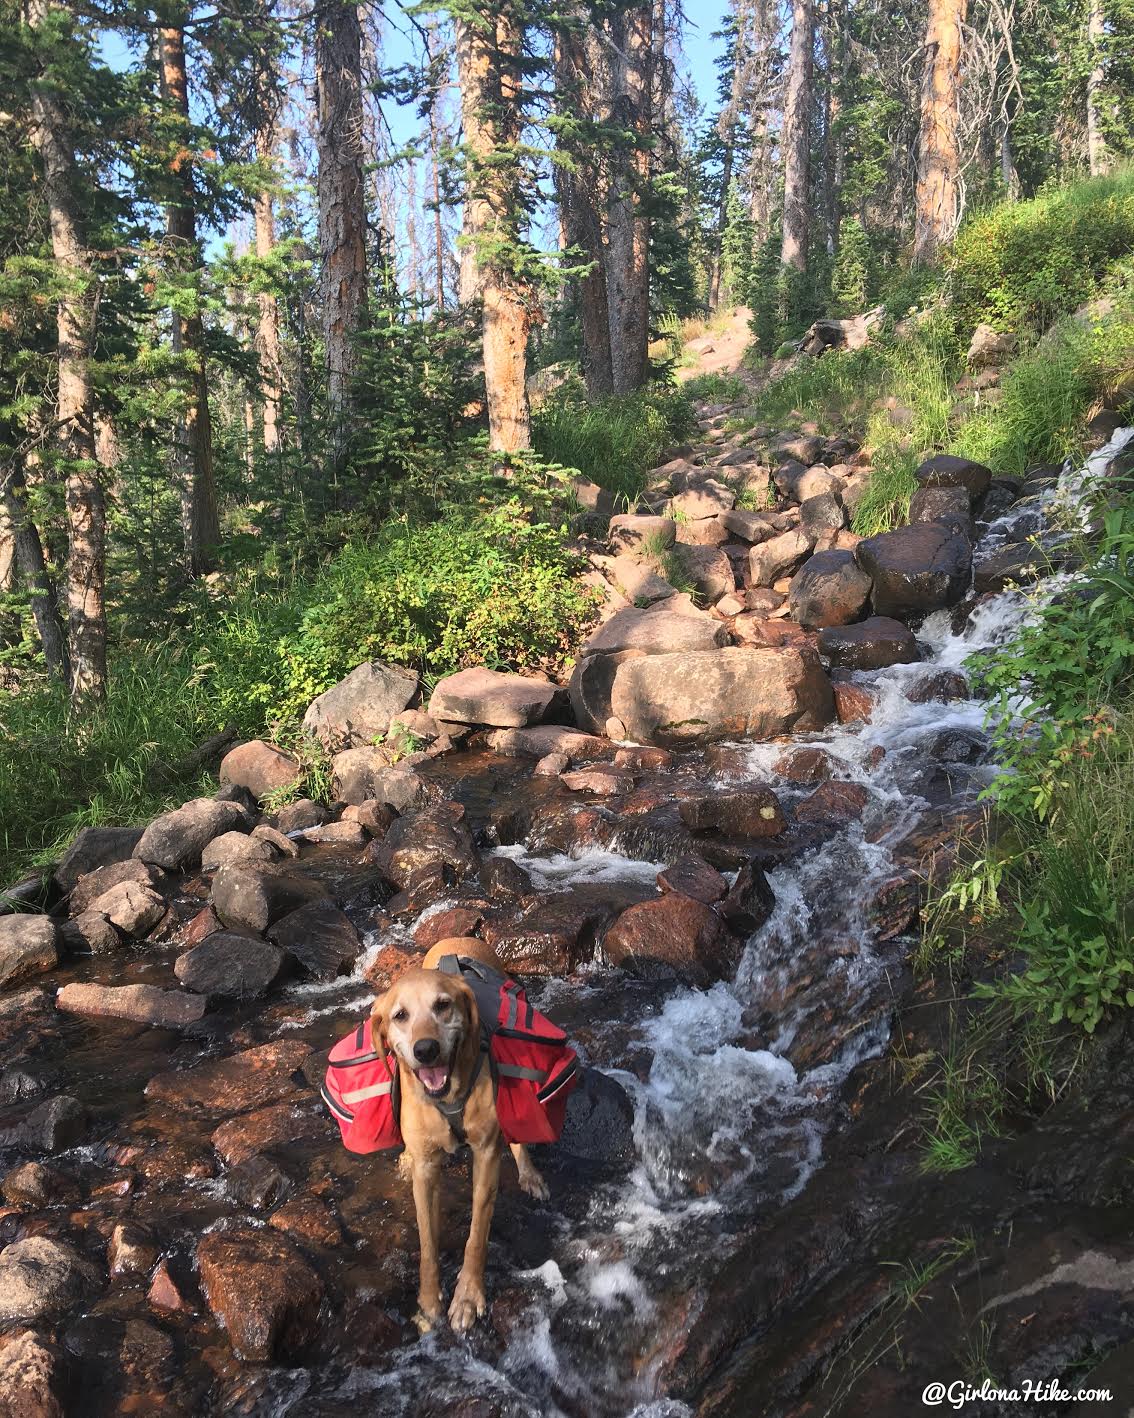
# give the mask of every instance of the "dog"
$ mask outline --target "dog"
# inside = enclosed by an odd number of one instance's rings
[[[497,1193],[504,1142],[497,1119],[492,1074],[482,1057],[480,1020],[474,993],[459,976],[438,972],[437,962],[446,955],[467,956],[505,974],[493,950],[479,939],[462,937],[440,940],[424,957],[423,965],[400,976],[374,1003],[370,1020],[376,1047],[392,1050],[397,1060],[401,1099],[400,1126],[405,1148],[398,1164],[411,1180],[421,1249],[417,1325],[423,1334],[438,1324],[443,1312],[439,1257],[441,1163],[443,1154],[455,1152],[465,1140],[472,1150],[472,1217],[462,1265],[447,1314],[454,1331],[465,1332],[486,1312],[484,1277],[488,1239]],[[509,1144],[525,1194],[544,1201],[549,1191],[523,1144]]]

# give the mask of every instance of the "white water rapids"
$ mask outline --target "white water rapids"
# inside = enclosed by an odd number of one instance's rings
[[[481,1394],[510,1418],[680,1418],[692,1411],[658,1392],[658,1360],[632,1358],[651,1354],[650,1329],[675,1292],[695,1293],[700,1263],[726,1246],[730,1228],[758,1217],[800,1193],[823,1160],[824,1137],[837,1087],[857,1063],[887,1047],[885,951],[874,939],[868,911],[876,892],[895,872],[894,851],[929,810],[924,791],[946,735],[971,744],[982,731],[986,706],[974,699],[912,703],[905,691],[934,671],[962,668],[970,655],[1005,643],[1053,583],[1029,593],[1006,592],[981,602],[960,634],[953,634],[948,610],[932,615],[918,631],[923,661],[856,676],[877,696],[870,720],[799,740],[826,750],[837,778],[864,785],[869,795],[865,813],[825,843],[768,874],[777,899],[771,918],[748,940],[735,980],[706,990],[680,989],[637,1028],[641,1046],[653,1054],[647,1082],[618,1075],[634,1101],[637,1162],[625,1181],[596,1187],[583,1217],[556,1214],[547,1257],[538,1267],[508,1276],[530,1296],[527,1313],[512,1328],[501,1359],[489,1364],[474,1343],[458,1342],[445,1330],[350,1372],[278,1370],[255,1411],[294,1417],[366,1410],[394,1418]],[[1077,518],[1084,494],[1134,431],[1126,429],[1048,492],[991,524],[977,550],[984,553],[1024,530],[1040,532],[1064,508]],[[652,881],[658,865],[595,849],[575,858],[504,849],[530,873],[538,890],[564,890],[576,882]],[[804,953],[819,940],[827,951],[822,996],[836,1006],[839,1046],[812,1068],[795,1067],[786,1056],[815,1007],[813,988],[797,979]],[[771,771],[785,744],[748,746],[746,779],[764,777],[788,803],[812,790],[785,786]],[[303,1003],[322,1013],[324,992],[340,1009],[353,988],[361,1002],[368,993],[359,976],[352,984],[309,987]],[[970,801],[992,774],[988,766],[958,766],[954,797]],[[753,1026],[770,1004],[774,1028]],[[557,984],[542,992],[553,1013]]]

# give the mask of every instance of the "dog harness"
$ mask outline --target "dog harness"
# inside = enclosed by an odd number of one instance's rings
[[[476,997],[481,1030],[481,1046],[470,1078],[458,1100],[428,1100],[442,1113],[460,1143],[466,1141],[462,1114],[486,1060],[491,1071],[499,1126],[508,1143],[545,1143],[557,1140],[564,1126],[567,1097],[579,1081],[580,1065],[563,1032],[533,1006],[518,983],[471,957],[445,956],[437,963],[439,972],[460,976]],[[400,1146],[400,1085],[396,1055],[375,1048],[369,1018],[331,1050],[321,1092],[349,1151],[364,1153]]]

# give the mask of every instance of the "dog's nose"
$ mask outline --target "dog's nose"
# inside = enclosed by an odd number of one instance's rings
[[[413,1048],[414,1055],[417,1061],[423,1064],[430,1064],[436,1061],[440,1054],[440,1045],[437,1039],[431,1038],[426,1038],[415,1041]]]

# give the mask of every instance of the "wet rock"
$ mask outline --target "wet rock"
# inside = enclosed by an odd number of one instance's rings
[[[106,986],[92,983],[72,982],[61,988],[56,997],[56,1006],[60,1011],[90,1018],[120,1019],[162,1028],[181,1029],[197,1023],[205,1013],[207,1002],[203,996],[162,989],[151,985]]]
[[[792,617],[802,626],[809,628],[846,625],[859,619],[865,611],[873,582],[859,566],[852,551],[830,550],[812,555],[793,577],[788,599]]]
[[[85,827],[79,831],[54,872],[54,880],[62,891],[68,892],[73,889],[81,877],[108,865],[118,863],[131,857],[143,834],[143,829],[131,827]]]
[[[27,1162],[10,1170],[0,1184],[0,1191],[9,1205],[39,1209],[58,1204],[77,1204],[81,1195],[79,1188],[72,1179],[39,1162]]]
[[[824,781],[831,777],[832,769],[831,760],[823,749],[806,746],[787,751],[774,765],[773,771],[793,782],[811,783]]]
[[[221,923],[230,929],[242,929],[259,934],[287,914],[326,896],[326,889],[318,882],[290,870],[283,864],[235,862],[224,865],[214,876],[211,891],[211,902]]]
[[[676,537],[676,522],[670,517],[636,514],[623,514],[610,519],[608,538],[611,546],[616,552],[636,552],[644,549],[648,543],[652,550],[664,550],[674,545]]]
[[[970,695],[968,680],[962,672],[954,670],[939,670],[920,677],[905,689],[905,696],[911,703],[922,704],[936,701],[949,702],[968,699]]]
[[[770,587],[781,577],[793,571],[810,553],[814,544],[814,538],[806,531],[796,528],[779,534],[754,546],[749,555],[748,583],[755,587]]]
[[[281,1360],[297,1356],[314,1340],[323,1288],[318,1276],[288,1241],[270,1231],[237,1228],[204,1236],[197,1245],[197,1264],[204,1296],[216,1320],[227,1330],[234,1352],[243,1359],[259,1361]]]
[[[267,942],[236,933],[224,931],[211,936],[176,959],[173,972],[184,987],[203,997],[254,998],[265,994],[279,979],[284,971],[284,953]]]
[[[79,1142],[86,1134],[88,1126],[87,1110],[78,1099],[62,1093],[42,1103],[26,1116],[16,1131],[20,1144],[29,1149],[49,1154],[65,1150]]]
[[[530,874],[507,856],[489,856],[482,860],[479,873],[482,886],[492,899],[512,900],[533,894],[533,886]]]
[[[962,526],[966,527],[971,539],[973,527],[968,490],[963,487],[920,487],[911,496],[908,520],[912,523],[939,521],[953,522],[960,520]]]
[[[342,1228],[336,1216],[324,1203],[311,1196],[300,1196],[284,1202],[273,1214],[268,1224],[273,1228],[307,1245],[333,1248],[342,1244],[343,1238]]]
[[[189,1310],[191,1306],[170,1271],[168,1262],[162,1260],[155,1268],[147,1294],[147,1299],[150,1305],[159,1310],[178,1312]]]
[[[23,1330],[6,1337],[0,1350],[0,1412],[7,1418],[65,1418],[66,1410],[61,1399],[63,1388],[60,1356],[56,1348],[33,1330]]]
[[[599,935],[618,910],[616,902],[591,900],[577,892],[541,897],[512,921],[485,921],[482,934],[495,951],[504,967],[513,973],[564,976],[593,957]]]
[[[233,830],[248,830],[250,826],[245,810],[236,803],[220,802],[210,798],[201,798],[189,802],[177,809],[159,816],[146,828],[134,849],[133,855],[143,861],[173,871],[198,864],[205,846],[222,833]]]
[[[297,1040],[280,1040],[250,1049],[222,1059],[210,1060],[187,1069],[156,1074],[145,1087],[145,1097],[181,1109],[199,1109],[212,1113],[231,1114],[247,1112],[292,1098],[303,1086],[292,1076],[309,1054],[309,1046]]]
[[[226,832],[215,838],[204,847],[201,856],[201,869],[206,872],[214,872],[227,863],[240,860],[269,862],[277,859],[278,854],[270,843],[262,838],[240,832]]]
[[[944,488],[963,487],[968,493],[970,502],[974,503],[988,490],[992,477],[991,469],[972,460],[947,454],[938,454],[922,463],[915,471],[915,477],[920,488]]]
[[[750,861],[742,866],[723,901],[717,907],[718,913],[736,935],[742,939],[747,939],[766,922],[775,906],[775,895],[763,869]]]
[[[988,740],[986,735],[978,731],[960,728],[949,728],[940,731],[932,736],[926,744],[926,753],[929,758],[948,763],[977,764],[983,759],[988,749]]]
[[[136,939],[144,938],[165,916],[166,904],[162,896],[151,888],[135,881],[124,881],[112,887],[94,900],[90,910],[100,913],[126,935]]]
[[[438,720],[510,728],[524,727],[544,720],[556,701],[560,691],[554,684],[513,674],[505,674],[482,667],[460,671],[439,681],[429,702],[429,713]]]
[[[81,1258],[70,1246],[42,1235],[10,1243],[0,1254],[0,1323],[56,1319],[88,1297],[99,1283],[96,1268]]]
[[[362,847],[369,839],[369,835],[360,823],[350,820],[342,820],[328,823],[308,829],[305,835],[308,841],[319,843],[331,843],[351,847]]]
[[[282,808],[276,816],[276,826],[282,834],[304,830],[309,827],[318,825],[327,819],[327,810],[325,806],[305,797]]]
[[[709,905],[718,901],[727,894],[729,887],[727,880],[714,868],[701,857],[694,855],[682,856],[658,873],[657,882],[663,892],[675,892]]]
[[[841,824],[861,816],[869,799],[869,791],[862,784],[840,781],[828,781],[823,783],[807,798],[795,807],[795,816],[798,821],[833,821]]]
[[[886,941],[903,934],[911,928],[918,915],[920,899],[917,881],[908,874],[901,874],[889,880],[876,890],[869,909],[871,929],[879,941]]]
[[[295,759],[261,740],[251,740],[229,751],[222,760],[218,774],[221,785],[233,784],[247,789],[255,799],[262,799],[274,792],[278,792],[294,787],[300,780],[303,773]]]
[[[441,940],[474,936],[485,918],[485,910],[480,907],[460,906],[439,911],[424,918],[414,930],[414,942],[425,952]],[[482,866],[482,885],[484,875]]]
[[[114,887],[126,882],[132,882],[158,891],[167,879],[162,872],[135,858],[129,858],[97,869],[81,876],[71,890],[68,900],[68,908],[72,916],[77,916],[93,909],[98,898]]]
[[[573,792],[585,792],[601,796],[609,796],[628,791],[633,785],[633,776],[625,770],[611,765],[600,765],[560,774],[560,780],[564,787]]]
[[[973,566],[973,592],[978,595],[1003,591],[1011,585],[1026,585],[1035,581],[1049,569],[1050,560],[1042,550],[1031,545],[1009,544],[979,558]]]
[[[679,813],[682,821],[694,832],[716,832],[727,836],[758,838],[777,836],[786,829],[786,820],[776,794],[767,788],[751,788],[730,792],[717,792],[707,797],[686,799],[679,803]]]
[[[107,918],[100,912],[86,911],[70,920],[60,923],[59,938],[66,952],[73,955],[100,955],[116,953],[124,944],[119,934]]]
[[[358,666],[340,682],[313,700],[304,714],[303,728],[330,750],[367,745],[386,732],[392,720],[412,703],[418,692],[420,681],[416,672],[371,661]]]
[[[723,552],[713,546],[684,546],[678,554],[691,588],[710,604],[735,591],[735,579],[731,562]]]
[[[858,544],[855,553],[860,566],[873,580],[872,602],[878,615],[897,617],[926,614],[959,601],[967,591],[971,564],[971,547],[967,538],[954,532],[945,523],[934,522],[916,524],[868,538]]]
[[[673,764],[673,754],[664,749],[638,746],[617,748],[614,757],[615,766],[623,767],[633,771],[657,772],[667,770]]]
[[[27,979],[53,969],[59,960],[57,928],[47,916],[27,914],[16,914],[0,917],[0,989],[9,989]]]
[[[267,824],[262,823],[252,830],[251,839],[267,843],[279,857],[295,858],[299,856],[299,849],[295,843],[283,833]]]
[[[226,1188],[230,1196],[240,1204],[256,1211],[269,1210],[284,1199],[291,1189],[291,1182],[275,1163],[262,1156],[252,1155],[231,1169],[226,1177]]]
[[[632,1164],[636,1154],[633,1137],[634,1108],[629,1096],[616,1080],[594,1068],[587,1068],[567,1101],[564,1127],[557,1149],[585,1161],[618,1166]]]
[[[819,652],[834,666],[845,669],[874,670],[895,664],[916,662],[921,658],[916,639],[912,632],[901,622],[884,616],[873,616],[858,624],[826,628],[819,636]]]
[[[643,978],[663,978],[675,976],[688,984],[703,986],[716,980],[730,978],[738,963],[740,947],[718,915],[703,902],[669,892],[657,899],[631,906],[607,929],[602,948],[609,962]]]
[[[661,602],[645,609],[629,608],[619,611],[589,637],[579,651],[581,662],[597,655],[610,655],[630,651],[651,655],[687,650],[708,650],[727,643],[727,630],[721,623],[695,611],[691,614],[683,610],[673,609],[670,602]],[[575,691],[572,687],[572,703],[575,704]]]
[[[869,721],[876,706],[876,696],[867,686],[846,681],[834,680],[833,685],[836,713],[839,722],[843,724]]]
[[[329,900],[319,900],[292,912],[275,922],[268,930],[269,939],[296,959],[309,977],[318,980],[329,980],[348,971],[362,950],[362,942],[358,932],[345,914]]]
[[[211,1142],[216,1151],[229,1165],[235,1167],[264,1152],[280,1152],[286,1155],[297,1145],[331,1138],[330,1119],[318,1100],[304,1103],[285,1102],[274,1104],[242,1115],[223,1123],[213,1132]]]
[[[608,741],[595,735],[558,725],[541,725],[523,729],[496,730],[487,736],[487,746],[494,752],[505,756],[541,759],[549,755],[562,755],[569,759],[604,759],[610,756],[611,746]]]
[[[111,1277],[146,1275],[153,1269],[158,1257],[158,1247],[150,1233],[134,1223],[118,1223],[113,1229],[108,1244],[107,1259]]]
[[[743,738],[764,739],[782,734],[820,729],[832,720],[834,709],[830,683],[813,651],[806,647],[764,648],[731,647],[719,651],[650,656],[624,661],[617,669],[611,692],[612,709],[625,725],[628,735],[639,741],[675,747],[721,739]]]
[[[382,842],[372,844],[369,850],[370,858],[384,877],[400,889],[405,889],[412,878],[424,871],[439,868],[459,881],[474,875],[479,868],[479,860],[469,828],[463,820],[463,810],[454,804],[447,804],[399,820],[393,824]]]

